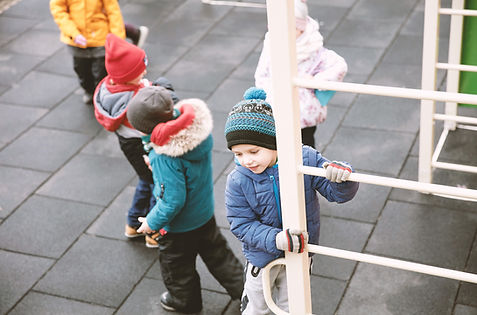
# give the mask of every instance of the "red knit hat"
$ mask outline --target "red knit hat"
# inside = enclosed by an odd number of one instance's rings
[[[110,76],[115,83],[126,83],[136,78],[145,71],[147,64],[147,58],[144,50],[110,33],[107,36],[105,46],[105,66],[109,76]]]

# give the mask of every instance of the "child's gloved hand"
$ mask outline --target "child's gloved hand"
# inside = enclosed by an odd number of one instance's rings
[[[308,241],[308,233],[295,229],[288,229],[278,233],[276,237],[276,247],[280,250],[298,253],[302,253],[304,250],[304,248]]]
[[[87,46],[87,41],[85,37],[82,35],[81,34],[77,35],[74,39],[74,42],[79,45],[82,46]]]
[[[326,178],[332,182],[335,182],[340,183],[346,181],[349,177],[352,172],[350,165],[345,162],[337,161],[333,161],[331,162],[327,162],[323,163],[323,168],[327,169],[326,170]]]
[[[137,230],[138,233],[144,233],[149,234],[155,232],[149,226],[145,217],[140,217],[139,216],[138,221],[142,223],[140,227]]]

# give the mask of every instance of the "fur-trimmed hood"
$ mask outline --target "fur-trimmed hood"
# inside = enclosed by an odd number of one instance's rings
[[[185,99],[177,103],[174,107],[181,114],[173,120],[159,124],[155,127],[151,135],[151,146],[157,154],[162,154],[174,157],[182,156],[190,152],[187,157],[189,159],[193,159],[200,158],[201,152],[195,153],[190,151],[195,149],[209,137],[213,127],[213,122],[211,113],[205,102],[199,99],[191,98],[193,99]],[[211,148],[204,148],[204,150],[211,150]],[[211,146],[209,141],[207,146]]]

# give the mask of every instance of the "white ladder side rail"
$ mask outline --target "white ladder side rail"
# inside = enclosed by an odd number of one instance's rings
[[[438,60],[439,26],[439,18],[440,0],[425,0],[424,22],[423,43],[422,73],[421,84],[422,90],[431,91],[436,91],[436,82],[437,70],[435,66]],[[432,158],[434,146],[434,122],[433,117],[435,113],[435,100],[421,99],[420,120],[419,148],[418,171],[418,178],[420,182],[432,183]]]
[[[457,65],[461,63],[461,53],[463,25],[463,15],[451,15],[448,58],[448,63]],[[446,92],[459,92],[459,79],[460,73],[459,69],[450,69],[449,67],[447,74]],[[445,115],[457,115],[457,107],[459,105],[455,102],[445,102]],[[457,10],[462,10],[464,7],[464,0],[452,0],[452,9]],[[454,121],[446,120],[444,124],[444,128],[450,130],[456,130],[456,122]]]

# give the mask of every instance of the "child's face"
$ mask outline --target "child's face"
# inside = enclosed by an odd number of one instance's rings
[[[145,71],[140,75],[131,81],[127,83],[129,84],[135,85],[139,84],[139,83],[143,78],[147,72],[147,70],[143,70]]]
[[[265,169],[272,166],[276,163],[277,157],[277,151],[254,145],[246,144],[239,144],[231,147],[231,150],[234,154],[240,164],[245,167],[252,171],[253,173],[258,174],[262,173]]]

